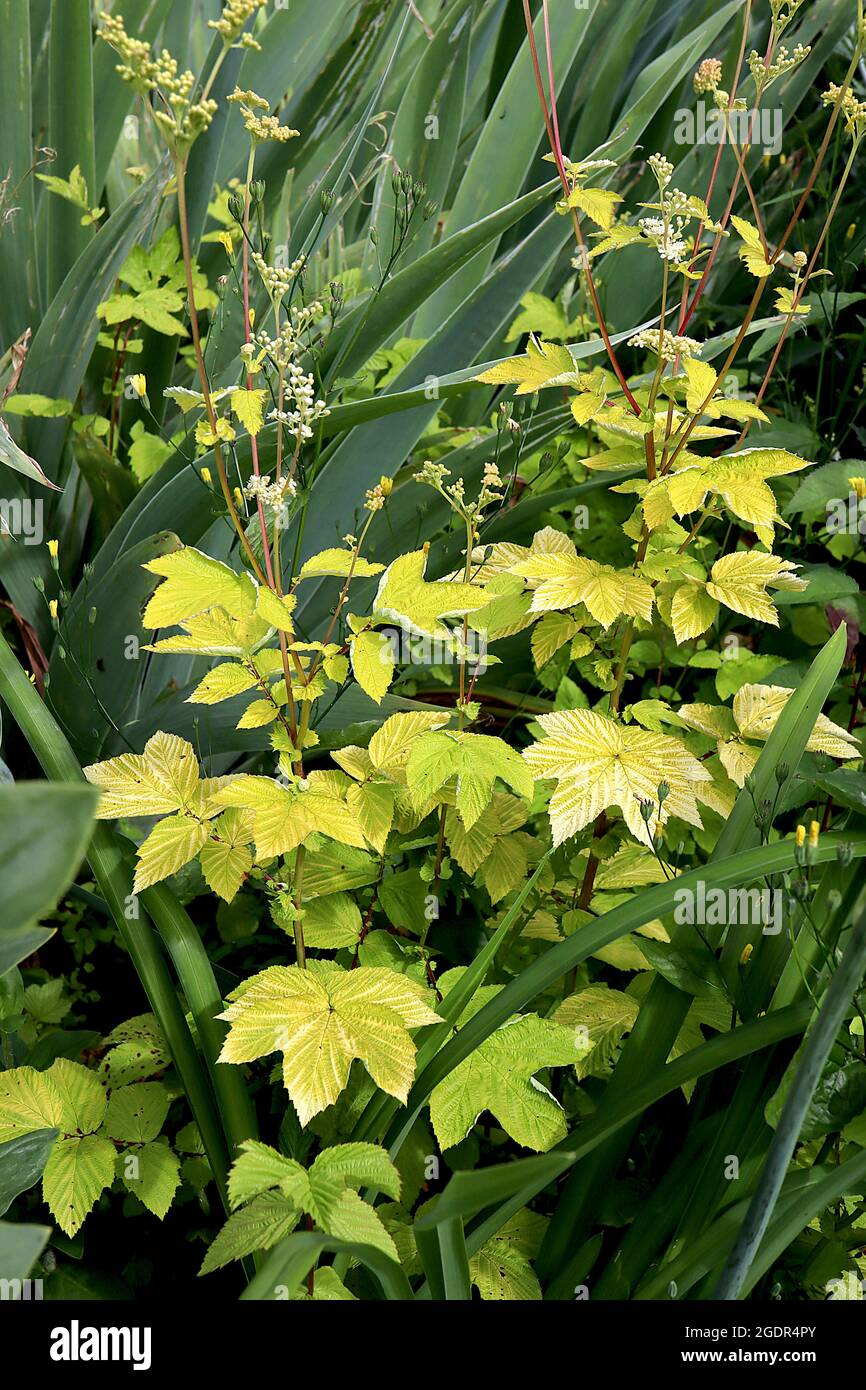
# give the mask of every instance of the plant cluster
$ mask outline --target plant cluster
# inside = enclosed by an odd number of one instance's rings
[[[823,1297],[828,1281],[866,1277],[866,1102],[862,576],[864,465],[839,451],[862,439],[863,355],[844,385],[851,419],[826,421],[827,390],[846,369],[834,326],[861,293],[825,286],[856,258],[844,223],[865,128],[863,1],[747,0],[693,26],[680,3],[674,41],[607,129],[581,101],[582,41],[614,21],[597,6],[564,20],[529,7],[508,83],[533,99],[513,116],[516,153],[495,162],[499,92],[472,89],[470,51],[487,33],[464,0],[422,16],[370,2],[335,35],[298,98],[267,64],[268,46],[299,39],[298,20],[257,0],[229,0],[199,48],[170,52],[177,25],[79,15],[83,56],[112,53],[113,109],[136,126],[97,171],[93,124],[76,165],[40,176],[44,208],[67,204],[84,240],[35,334],[10,312],[0,456],[20,494],[4,525],[51,489],[51,536],[4,570],[10,625],[0,637],[0,698],[52,784],[0,788],[0,837],[12,833],[16,796],[75,793],[27,844],[57,864],[41,890],[26,885],[0,944],[0,1173],[24,1217],[43,1203],[68,1241],[124,1209],[160,1221],[195,1254],[194,1272],[255,1298],[572,1298]],[[724,138],[684,154],[665,127],[666,96],[712,101]],[[778,100],[790,125],[796,172],[740,137]],[[50,1229],[36,1226],[24,1274],[52,1255]],[[460,136],[490,101],[477,159]],[[77,324],[82,336],[57,369],[52,355]]]

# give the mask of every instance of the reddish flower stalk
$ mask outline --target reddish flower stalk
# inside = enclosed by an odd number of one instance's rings
[[[535,39],[529,0],[523,0],[524,15],[537,89],[548,139],[567,202],[571,189],[565,169],[559,134],[554,85],[552,49],[551,44],[547,0],[543,0],[543,12],[552,115],[548,108]],[[590,265],[585,242],[576,213],[572,208],[572,217],[591,301],[601,336],[614,372],[633,412],[640,416],[640,408],[631,391],[612,344],[603,315]]]

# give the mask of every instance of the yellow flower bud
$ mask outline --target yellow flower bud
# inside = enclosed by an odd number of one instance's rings
[[[233,495],[235,502],[238,507],[242,507],[244,503],[243,493],[239,487],[235,487],[233,490]]]
[[[58,616],[58,599],[51,599],[49,602],[49,610],[52,620],[56,620]]]
[[[795,839],[795,843],[797,847],[801,847],[804,845],[806,836],[805,828],[802,824],[796,826]]]
[[[59,541],[56,539],[50,539],[47,543],[49,554],[53,560],[58,557],[59,545]]]
[[[751,943],[747,943],[740,956],[740,965],[745,966],[749,960],[753,952],[753,946]]]
[[[393,478],[383,475],[380,478],[379,485],[384,496],[386,497],[390,496],[393,490]]]
[[[209,485],[212,481],[212,476],[209,468],[203,466],[200,474],[202,481]]]
[[[819,822],[814,820],[810,823],[809,832],[809,845],[813,848],[817,847],[820,831],[820,826]]]

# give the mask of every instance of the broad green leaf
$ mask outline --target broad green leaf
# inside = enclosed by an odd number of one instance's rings
[[[387,692],[394,674],[394,660],[392,644],[385,634],[373,630],[359,633],[353,640],[350,647],[352,669],[356,679],[366,693],[379,705]]]
[[[531,337],[526,353],[498,364],[479,373],[476,380],[492,385],[515,384],[517,395],[531,394],[544,388],[580,385],[580,376],[573,358],[567,346],[543,342]]]
[[[90,788],[31,783],[0,785],[0,898],[4,907],[0,923],[0,977],[50,940],[54,929],[37,926],[38,920],[52,910],[77,872],[90,838],[95,808],[95,792]]]
[[[214,704],[246,692],[258,684],[256,676],[238,663],[230,662],[220,664],[207,673],[188,698],[189,703]]]
[[[262,428],[267,394],[266,390],[260,388],[250,389],[238,388],[231,392],[230,401],[232,410],[246,429],[249,435],[256,436]]]
[[[121,1086],[151,1077],[168,1065],[170,1058],[163,1035],[155,1017],[151,1014],[143,1014],[133,1018],[115,1028],[104,1041],[108,1048],[104,1065],[112,1086]]]
[[[163,818],[138,848],[138,862],[132,891],[138,892],[165,879],[196,857],[208,838],[209,826],[189,815],[179,814]]]
[[[630,1031],[636,1021],[640,1007],[638,1001],[621,991],[610,988],[607,984],[598,983],[565,998],[551,1016],[552,1021],[574,1030],[576,1042],[582,1053],[576,1065],[577,1075],[581,1078],[590,1075],[604,1075],[617,1046],[626,1032]]]
[[[170,1208],[180,1182],[180,1160],[166,1143],[146,1143],[140,1147],[119,1155],[117,1164],[119,1175],[129,1191],[138,1198],[147,1209],[162,1220]]]
[[[57,1223],[68,1236],[73,1237],[78,1231],[102,1192],[114,1180],[115,1148],[109,1140],[92,1135],[79,1138],[62,1138],[57,1141],[45,1167],[42,1187],[43,1197]]]
[[[368,751],[373,767],[380,771],[393,775],[404,769],[411,751],[421,734],[439,727],[448,722],[450,714],[422,711],[393,714],[372,737]]]
[[[430,1100],[431,1123],[443,1150],[461,1142],[483,1111],[490,1111],[500,1125],[519,1144],[539,1152],[547,1150],[567,1133],[564,1113],[553,1097],[534,1077],[534,1073],[545,1066],[574,1065],[581,1054],[571,1032],[555,1023],[530,1015],[508,1022],[489,1036],[474,1052],[434,1088]]]
[[[84,1066],[63,1058],[57,1058],[44,1076],[56,1087],[61,1098],[63,1107],[58,1128],[67,1134],[96,1132],[102,1122],[106,1107],[106,1092],[98,1075]]]
[[[469,1261],[471,1279],[484,1301],[539,1301],[543,1295],[530,1261],[537,1253],[546,1222],[544,1218],[526,1210],[515,1214]]]
[[[209,887],[227,902],[231,902],[252,866],[252,854],[249,847],[254,833],[254,818],[240,808],[229,808],[211,826],[212,835],[219,838],[210,838],[201,848],[199,858],[205,879]]]
[[[151,561],[144,567],[151,572],[164,577],[165,582],[159,586],[146,608],[142,620],[145,626],[155,628],[174,625],[219,605],[233,618],[247,618],[256,608],[256,588],[249,576],[237,573],[225,565],[191,546],[184,546],[179,550]]]
[[[303,565],[299,574],[299,579],[327,576],[361,578],[373,576],[381,573],[385,567],[381,564],[368,561],[351,550],[332,548],[323,551],[309,558]]]
[[[51,1129],[62,1130],[66,1112],[63,1096],[50,1075],[23,1065],[0,1073],[0,1143],[38,1130]]]
[[[232,1214],[209,1248],[198,1274],[203,1275],[257,1251],[269,1249],[293,1231],[301,1217],[301,1211],[286,1199],[276,1194],[258,1196],[246,1206]]]
[[[352,897],[347,893],[336,893],[324,898],[314,899],[304,904],[303,930],[305,943],[315,948],[332,950],[355,946],[360,936],[362,925],[360,910]]]
[[[517,753],[500,738],[457,731],[451,732],[432,731],[423,735],[414,745],[406,765],[407,781],[415,801],[422,806],[443,787],[452,776],[457,778],[457,811],[466,828],[471,829],[488,805],[496,778],[502,778],[516,793],[530,799],[533,791],[533,780]]]
[[[576,188],[571,191],[567,200],[568,205],[577,208],[584,213],[604,231],[610,231],[616,212],[616,205],[622,201],[622,196],[611,190],[595,188]]]
[[[577,709],[541,716],[538,721],[548,736],[524,750],[524,759],[537,778],[557,778],[558,784],[550,803],[550,816],[556,845],[569,838],[614,804],[621,809],[631,833],[646,844],[651,840],[648,826],[657,826],[673,814],[694,825],[701,825],[697,803],[704,783],[711,783],[711,775],[678,739],[627,725],[593,711]],[[640,807],[648,802],[652,809],[648,821],[644,820]],[[663,782],[669,789],[664,801],[660,802],[658,787]]]
[[[420,550],[403,555],[394,561],[383,574],[374,603],[374,614],[380,618],[390,619],[408,631],[446,641],[449,635],[442,618],[460,616],[482,607],[488,599],[479,585],[453,580],[442,580],[431,583],[424,578],[427,560],[426,551]]]
[[[228,1189],[230,1206],[233,1210],[275,1188],[279,1188],[281,1195],[291,1200],[300,1208],[309,1196],[309,1180],[306,1172],[295,1160],[285,1157],[269,1146],[256,1140],[248,1140],[242,1144],[240,1153],[231,1166]]]
[[[101,791],[97,814],[100,819],[113,819],[120,816],[155,815],[184,810],[193,803],[199,788],[199,767],[193,746],[177,736],[160,732],[154,735],[147,743],[142,754],[124,754],[116,758],[84,768],[84,772],[89,781]]]
[[[156,1139],[161,1130],[167,1116],[171,1100],[168,1090],[160,1082],[143,1082],[114,1090],[110,1095],[104,1125],[104,1132],[110,1138],[128,1143],[146,1144]]]
[[[369,844],[380,854],[384,853],[385,846],[394,818],[396,788],[385,783],[368,782],[361,785],[356,785],[349,788],[346,795],[347,803],[354,814]]]
[[[334,1102],[347,1084],[352,1060],[359,1057],[378,1086],[405,1101],[414,1075],[415,1048],[407,1029],[441,1021],[425,1002],[424,988],[385,968],[363,967],[349,972],[317,963],[315,970],[273,966],[253,977],[221,1016],[231,1025],[220,1058],[226,1062],[249,1062],[278,1050],[284,1052],[283,1079],[302,1124]]]
[[[39,1129],[5,1141],[0,1146],[0,1217],[6,1212],[17,1196],[33,1187],[39,1180],[52,1147],[58,1135],[58,1129]]]

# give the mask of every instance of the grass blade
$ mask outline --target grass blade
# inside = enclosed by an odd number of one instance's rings
[[[68,180],[74,167],[78,167],[86,181],[90,205],[95,206],[97,197],[94,136],[93,44],[90,0],[52,0],[49,46],[49,141],[56,154],[50,173]],[[93,228],[81,226],[82,210],[61,197],[48,193],[46,198],[47,290],[49,300],[54,298],[72,267],[94,238]]]
[[[4,116],[0,126],[0,178],[10,177],[5,199],[19,210],[3,227],[3,255],[0,264],[0,340],[5,348],[36,322],[39,306],[39,280],[36,250],[34,185],[30,171],[33,160],[30,119],[31,105],[31,46],[29,0],[0,0],[0,88],[6,96]]]
[[[740,1296],[779,1195],[811,1100],[853,995],[861,982],[866,964],[866,918],[864,914],[853,928],[841,962],[834,972],[816,1021],[803,1046],[801,1059],[784,1104],[760,1181],[750,1203],[747,1215],[715,1292],[715,1297],[721,1300],[734,1300]]]

